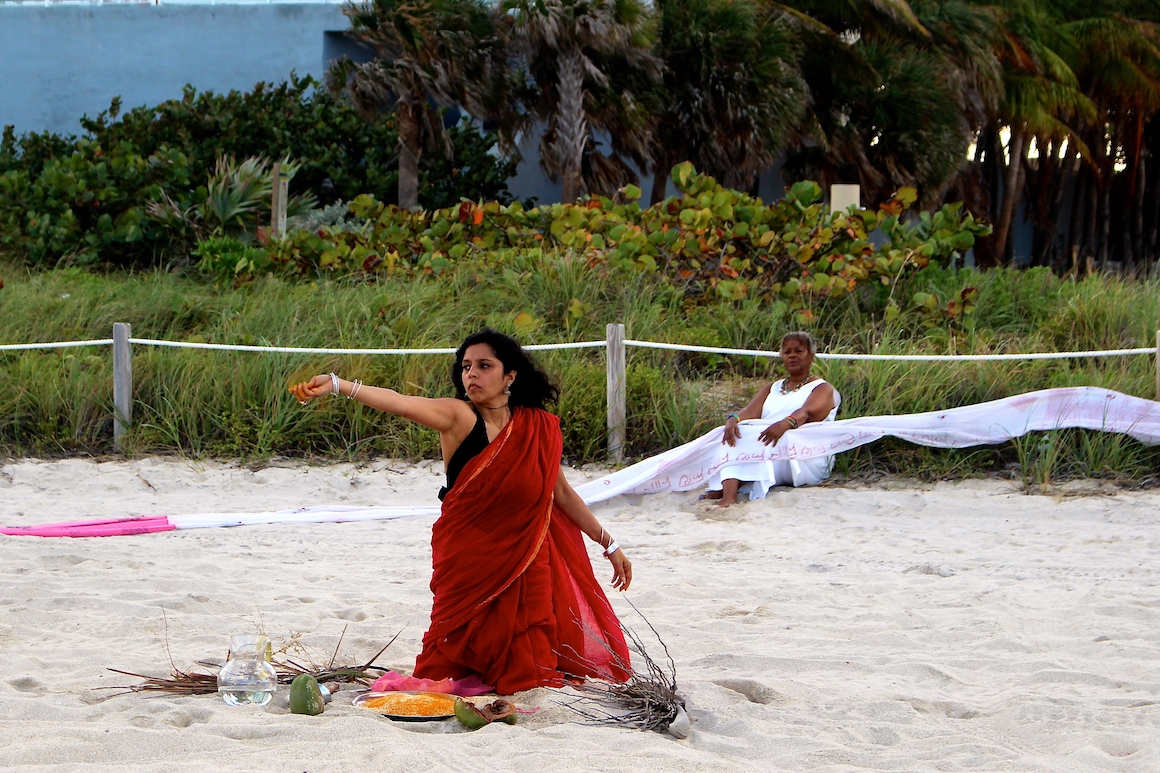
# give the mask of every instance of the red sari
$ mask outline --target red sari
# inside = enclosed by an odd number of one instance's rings
[[[536,687],[562,685],[566,676],[593,676],[618,681],[626,680],[629,655],[619,623],[595,577],[579,528],[553,503],[562,447],[558,417],[540,409],[516,408],[508,424],[490,444],[465,466],[453,488],[445,497],[441,515],[432,529],[433,574],[430,586],[434,596],[430,625],[413,674],[419,678],[460,678],[475,675],[504,695]]]

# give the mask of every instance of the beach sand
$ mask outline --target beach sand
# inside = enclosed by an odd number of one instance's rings
[[[232,770],[279,771],[595,770],[624,771],[1160,771],[1160,492],[1091,493],[1081,496],[1028,496],[1010,481],[978,480],[930,485],[888,480],[875,483],[775,491],[766,501],[705,513],[692,493],[621,497],[593,509],[635,562],[634,587],[612,603],[658,659],[664,653],[627,599],[645,615],[668,646],[693,722],[690,738],[582,724],[551,689],[517,694],[521,722],[469,732],[454,722],[398,723],[350,705],[351,692],[339,692],[321,717],[290,715],[282,691],[268,707],[227,707],[218,696],[148,696],[104,688],[138,682],[108,667],[159,676],[225,655],[228,635],[262,630],[280,647],[296,642],[295,658],[327,661],[345,630],[338,661],[362,663],[402,631],[379,663],[409,672],[430,614],[430,518],[344,524],[247,526],[80,540],[0,536],[0,768],[73,771]],[[260,469],[176,459],[146,458],[128,461],[15,460],[0,464],[0,525],[17,525],[131,515],[270,510],[322,504],[391,505],[434,503],[442,465],[380,461],[364,466],[279,463]],[[607,562],[591,549],[600,580],[608,580]],[[572,470],[574,485],[600,473]]]

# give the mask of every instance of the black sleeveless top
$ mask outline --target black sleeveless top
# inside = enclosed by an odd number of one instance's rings
[[[456,450],[448,463],[446,474],[447,484],[438,491],[438,497],[441,502],[452,488],[466,464],[485,449],[490,443],[483,417],[477,413],[477,421],[471,432]]]

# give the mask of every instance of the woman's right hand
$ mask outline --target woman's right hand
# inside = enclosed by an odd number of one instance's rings
[[[727,418],[724,427],[724,432],[722,444],[726,444],[732,447],[736,445],[736,441],[741,437],[739,429],[739,420],[735,417],[731,416]]]
[[[612,586],[622,592],[628,589],[632,580],[632,565],[626,557],[622,549],[617,549],[613,554],[607,557],[610,561],[613,567],[614,572],[612,580]]]
[[[333,385],[331,377],[326,374],[321,374],[314,377],[309,381],[289,386],[290,393],[297,399],[300,404],[305,404],[312,399],[328,395],[333,393]]]

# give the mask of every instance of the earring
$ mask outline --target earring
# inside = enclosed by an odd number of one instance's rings
[[[505,384],[504,394],[510,397],[511,393],[511,382]]]

